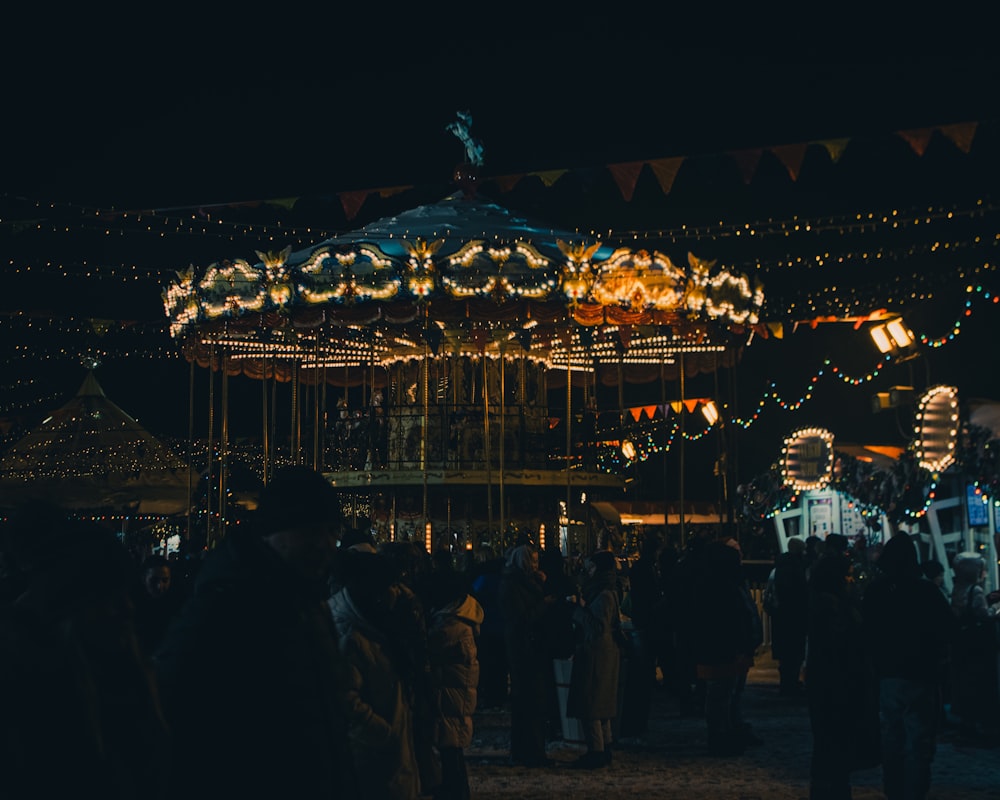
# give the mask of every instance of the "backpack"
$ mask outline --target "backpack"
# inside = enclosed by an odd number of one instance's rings
[[[779,605],[775,583],[775,574],[776,570],[772,569],[768,576],[763,593],[762,600],[762,605],[763,609],[768,616],[775,616],[779,609]]]

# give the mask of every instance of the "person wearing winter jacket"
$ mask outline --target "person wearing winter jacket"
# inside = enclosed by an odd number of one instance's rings
[[[435,588],[430,599],[431,613],[428,629],[428,654],[431,670],[432,708],[434,713],[433,738],[441,759],[441,782],[435,794],[435,800],[470,800],[470,791],[463,751],[473,742],[473,714],[476,708],[479,671],[477,640],[485,612],[478,600],[466,591],[466,587],[459,581],[450,580]]]
[[[344,585],[328,601],[339,638],[339,650],[346,664],[347,680],[340,698],[342,709],[348,720],[348,745],[357,776],[359,795],[363,800],[416,800],[421,790],[413,733],[411,691],[406,682],[406,656],[400,652],[399,638],[388,633],[393,629],[397,603],[404,588],[396,583],[394,569],[386,557],[377,553],[349,552],[342,554],[341,567]]]
[[[546,756],[545,737],[547,702],[545,670],[552,671],[552,665],[542,634],[547,602],[544,592],[545,575],[540,570],[537,550],[532,545],[519,545],[510,552],[501,580],[499,596],[505,627],[505,641],[510,677],[510,759],[512,764],[531,768],[552,766],[552,761]]]
[[[599,551],[590,555],[585,562],[586,575],[579,595],[572,596],[570,601],[576,603],[573,620],[578,632],[578,642],[574,654],[566,713],[581,720],[587,751],[573,765],[579,768],[592,769],[610,765],[612,759],[611,742],[611,721],[616,717],[620,663],[619,647],[615,639],[615,628],[621,623],[615,559],[611,551]]]
[[[950,649],[954,634],[954,618],[939,590],[920,576],[917,547],[907,533],[896,533],[885,545],[878,560],[879,573],[864,591],[862,613],[866,642],[879,683],[883,785],[888,799],[922,800],[928,794],[940,720],[938,716]]]
[[[994,739],[1000,731],[1000,697],[998,693],[998,674],[997,655],[1000,638],[1000,596],[986,594],[984,584],[987,573],[985,560],[979,552],[967,551],[956,554],[952,561],[954,580],[950,602],[957,628],[952,657],[950,686],[951,712],[957,720],[960,735],[973,740]]]

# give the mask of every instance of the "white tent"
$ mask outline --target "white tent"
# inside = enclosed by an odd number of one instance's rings
[[[14,507],[28,500],[46,501],[67,509],[101,509],[155,515],[168,515],[185,512],[188,506],[189,472],[187,465],[131,417],[108,399],[91,370],[75,397],[53,413],[0,456],[0,507]]]

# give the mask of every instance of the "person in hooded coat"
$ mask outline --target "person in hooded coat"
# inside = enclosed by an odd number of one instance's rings
[[[433,722],[433,738],[441,757],[441,782],[435,794],[435,800],[469,800],[470,792],[463,750],[472,744],[474,714],[477,703],[477,688],[480,674],[477,650],[477,639],[484,616],[483,608],[457,576],[443,576],[431,592],[428,602],[431,614],[428,629],[428,653],[431,675]]]
[[[886,543],[878,560],[879,573],[864,592],[862,612],[866,643],[879,683],[883,785],[888,800],[921,800],[927,796],[931,782],[931,767],[936,747],[936,735],[940,725],[941,691],[947,676],[949,652],[954,637],[955,621],[947,602],[936,587],[921,578],[916,547],[909,535],[899,532]]]
[[[346,663],[347,679],[340,698],[342,709],[348,721],[349,750],[355,769],[360,797],[364,800],[414,800],[422,793],[414,739],[412,701],[412,687],[406,684],[406,657],[400,650],[402,643],[392,634],[400,596],[406,590],[396,582],[396,572],[383,554],[353,551],[343,554],[340,565],[343,586],[328,601],[336,627],[340,654]]]
[[[574,763],[575,767],[592,769],[610,765],[612,758],[612,737],[611,722],[617,715],[620,652],[615,637],[620,615],[615,557],[610,551],[599,551],[588,557],[585,563],[586,575],[579,594],[571,598],[576,604],[573,614],[573,620],[578,632],[578,642],[574,653],[566,715],[581,720],[587,752]]]
[[[547,712],[547,672],[553,669],[543,635],[543,621],[546,616],[546,600],[544,592],[545,574],[539,570],[538,553],[534,546],[518,545],[511,551],[501,578],[500,600],[505,626],[504,633],[510,679],[511,730],[510,735],[510,759],[513,764],[530,767],[544,767],[552,764],[545,751],[545,732]]]

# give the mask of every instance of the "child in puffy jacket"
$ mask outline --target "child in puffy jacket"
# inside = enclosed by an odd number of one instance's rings
[[[477,639],[484,614],[482,606],[467,590],[461,581],[443,581],[435,590],[429,604],[428,646],[435,717],[434,738],[441,757],[441,785],[435,793],[435,800],[469,800],[470,792],[463,750],[472,743],[473,727],[473,714],[476,708],[479,667],[477,652]]]

